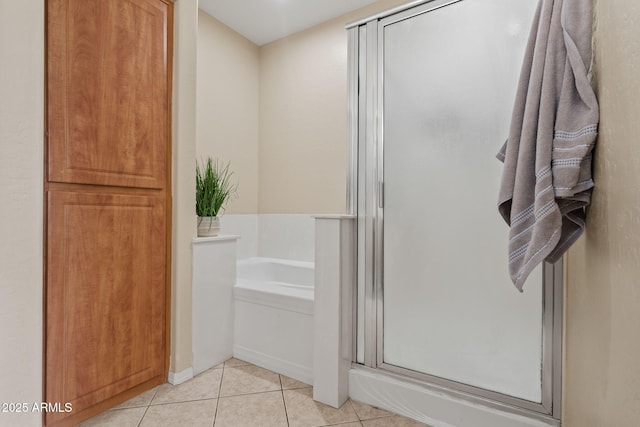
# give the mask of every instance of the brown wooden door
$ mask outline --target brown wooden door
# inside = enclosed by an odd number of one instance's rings
[[[50,412],[45,415],[45,425],[72,425],[139,392],[165,382],[168,368],[169,264],[170,232],[170,78],[172,3],[162,0],[47,0],[47,132],[46,197],[45,402],[71,403],[72,412]]]
[[[168,77],[167,56],[167,27],[168,5],[159,0],[48,0],[48,63],[49,151],[48,177],[50,181],[61,182],[151,188],[165,188],[168,127],[167,116]]]

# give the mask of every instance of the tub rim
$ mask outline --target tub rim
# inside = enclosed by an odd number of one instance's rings
[[[315,262],[311,261],[294,260],[282,258],[264,257],[257,256],[251,257],[238,259],[236,263],[239,265],[249,265],[253,263],[257,264],[264,263],[269,263],[289,265],[297,267],[307,268],[315,270]]]

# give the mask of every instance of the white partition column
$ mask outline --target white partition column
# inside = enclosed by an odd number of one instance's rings
[[[355,217],[342,215],[335,216],[316,216],[315,227],[315,293],[314,326],[313,398],[317,401],[338,408],[346,401],[349,395],[348,378],[352,360],[353,332],[352,309],[356,277]]]
[[[193,264],[192,313],[193,373],[196,375],[231,358],[233,351],[233,289],[236,279],[236,242],[239,236],[219,236],[217,237],[197,238],[193,239]]]

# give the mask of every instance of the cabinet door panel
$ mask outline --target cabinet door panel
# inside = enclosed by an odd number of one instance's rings
[[[165,184],[167,142],[168,132],[167,114],[169,106],[167,84],[167,28],[168,6],[159,0],[48,0],[48,133],[49,143],[48,180],[54,182],[62,182],[152,188],[164,188]]]
[[[166,253],[164,197],[154,195],[122,195],[107,193],[84,193],[68,191],[49,191],[48,196],[48,252],[47,287],[46,401],[72,403],[74,414],[144,382],[157,378],[159,383],[164,381],[165,331],[165,257]],[[63,418],[65,414],[48,413],[47,424]]]

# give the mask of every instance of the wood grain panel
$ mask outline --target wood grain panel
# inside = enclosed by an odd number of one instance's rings
[[[153,188],[164,188],[166,181],[166,155],[169,127],[167,121],[169,104],[167,55],[168,37],[167,33],[168,5],[159,0],[48,0],[48,140],[49,144],[48,181]]]
[[[46,368],[47,374],[45,401],[72,403],[74,414],[154,378],[158,384],[165,381],[165,337],[166,230],[165,201],[162,195],[92,193],[68,191],[48,191],[48,256],[46,308],[47,312]],[[47,426],[68,414],[49,413],[46,418]]]

